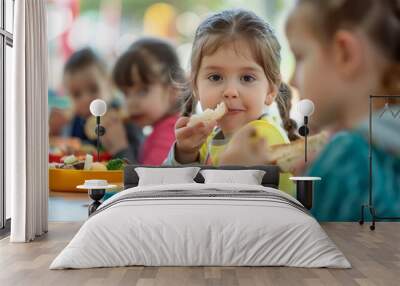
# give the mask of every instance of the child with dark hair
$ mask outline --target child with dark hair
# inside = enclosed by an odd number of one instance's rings
[[[180,86],[184,81],[184,73],[180,66],[178,58],[172,45],[163,40],[155,38],[142,38],[131,45],[125,53],[117,60],[113,72],[113,79],[117,87],[124,95],[126,103],[127,121],[136,125],[141,128],[148,126],[152,126],[152,131],[145,140],[140,150],[138,162],[144,165],[161,165],[175,139],[174,128],[181,106]],[[127,157],[131,154],[129,138],[117,127],[122,125],[116,118],[104,122],[106,129],[111,131],[103,137],[103,144],[114,154]]]
[[[89,48],[84,48],[73,53],[64,66],[64,86],[73,103],[74,116],[71,121],[70,125],[66,132],[68,136],[80,138],[83,143],[88,143],[96,145],[96,141],[88,132],[88,127],[92,127],[92,122],[87,121],[93,116],[90,112],[90,103],[95,99],[102,99],[108,102],[112,100],[111,82],[105,64],[95,52]],[[130,149],[130,155],[126,158],[133,162],[137,162],[138,150],[143,138],[142,130],[134,125],[125,124],[122,128],[123,132],[127,132],[131,142]],[[117,113],[110,108],[102,120],[110,120],[107,118],[114,118]],[[106,133],[110,134],[114,131],[107,128]]]
[[[65,90],[67,94],[71,99],[73,107],[73,111],[74,115],[67,132],[66,132],[68,136],[80,138],[85,143],[96,144],[95,140],[90,140],[87,136],[84,130],[85,128],[86,120],[91,116],[89,108],[91,101],[98,98],[107,99],[110,95],[110,90],[107,84],[108,81],[107,72],[105,65],[100,58],[96,55],[92,49],[88,48],[84,48],[73,53],[65,64],[64,69],[63,81]]]

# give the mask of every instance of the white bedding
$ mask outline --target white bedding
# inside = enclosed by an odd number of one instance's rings
[[[87,220],[72,240],[51,264],[50,269],[108,267],[134,265],[157,266],[192,266],[196,265],[233,266],[280,266],[350,268],[350,264],[313,217],[295,206],[300,203],[291,197],[278,190],[261,186],[232,184],[203,184],[191,183],[159,186],[144,186],[128,189],[112,197],[101,205],[97,213]],[[207,193],[207,189],[222,191],[265,191],[272,199],[237,197],[203,197],[141,198],[116,202],[125,196],[141,194],[136,192],[179,190],[195,191]],[[283,201],[273,199],[279,196]],[[285,200],[293,204],[284,203]]]

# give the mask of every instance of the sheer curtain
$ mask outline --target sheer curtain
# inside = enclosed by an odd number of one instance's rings
[[[48,227],[48,129],[47,106],[47,26],[45,0],[17,0],[15,4],[15,14],[14,55],[13,89],[12,96],[6,100],[6,187],[11,189],[11,242],[27,242],[32,240],[46,232]]]

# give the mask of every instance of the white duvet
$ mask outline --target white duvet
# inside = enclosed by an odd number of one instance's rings
[[[210,189],[221,191],[263,191],[276,197],[280,197],[293,203],[300,204],[295,199],[276,189],[252,185],[224,184],[200,184],[194,183],[157,186],[144,186],[128,189],[112,197],[101,205],[98,212],[87,220],[72,240],[51,264],[50,269],[108,267],[135,265],[158,266],[279,266],[349,268],[350,264],[313,217],[297,207],[278,200],[246,197],[198,197],[146,198],[116,202],[123,197],[137,192],[179,190],[206,192]]]

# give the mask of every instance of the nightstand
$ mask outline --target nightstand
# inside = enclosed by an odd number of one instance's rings
[[[88,210],[88,214],[89,216],[97,210],[97,209],[101,204],[100,200],[103,198],[106,193],[106,189],[116,188],[116,185],[112,185],[108,184],[107,180],[97,180],[93,179],[91,180],[85,180],[85,184],[77,186],[78,189],[87,189],[88,191],[89,197],[93,200],[92,204],[89,205]]]
[[[313,201],[313,186],[315,181],[318,181],[322,179],[319,177],[307,177],[303,176],[305,177],[290,177],[290,181],[291,180],[296,182],[296,197],[298,201],[300,201],[309,211],[312,207]]]

